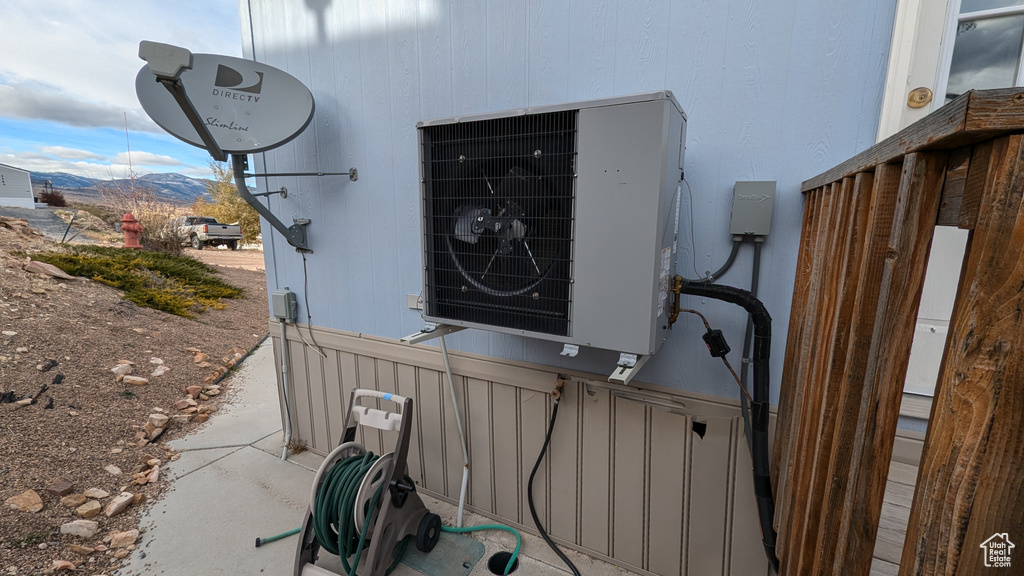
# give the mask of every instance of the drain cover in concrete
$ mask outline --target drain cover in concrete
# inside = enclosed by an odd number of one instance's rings
[[[482,557],[485,551],[483,543],[468,537],[443,531],[437,544],[430,553],[421,553],[411,541],[401,562],[429,576],[467,576],[475,565]]]

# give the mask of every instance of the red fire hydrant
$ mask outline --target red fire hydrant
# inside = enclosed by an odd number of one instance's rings
[[[121,227],[124,237],[124,247],[141,249],[142,247],[139,241],[143,227],[129,211],[121,220]]]

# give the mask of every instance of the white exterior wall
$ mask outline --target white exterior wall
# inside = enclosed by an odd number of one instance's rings
[[[28,208],[35,208],[34,199],[29,172],[21,169],[6,165],[0,163],[0,206]]]
[[[363,0],[341,3],[240,0],[245,55],[288,71],[310,87],[316,100],[315,118],[305,132],[288,145],[255,157],[256,172],[336,172],[358,168],[357,183],[345,177],[257,179],[260,189],[288,187],[288,198],[270,197],[270,207],[287,224],[294,217],[310,218],[309,237],[314,253],[307,256],[309,303],[305,306],[303,259],[268,227],[264,226],[269,289],[289,288],[298,294],[301,319],[310,311],[313,325],[389,338],[415,333],[424,325],[418,311],[408,309],[406,295],[422,292],[422,275],[416,121],[598,98],[665,89],[673,91],[688,116],[686,176],[693,194],[693,244],[690,233],[688,196],[683,195],[678,272],[687,276],[720,266],[731,248],[729,229],[733,185],[736,180],[776,180],[778,187],[771,233],[764,247],[760,295],[773,317],[772,396],[777,399],[789,314],[803,207],[800,183],[875,143],[895,7],[892,2],[824,3],[813,0],[633,1],[515,1]],[[665,387],[733,398],[737,387],[720,361],[709,356],[701,338],[701,322],[683,314],[662,350],[645,366],[636,379]],[[451,349],[601,374],[611,373],[618,355],[612,351],[582,350],[574,360],[559,356],[560,344],[471,330],[449,337]],[[746,316],[738,307],[687,297],[683,305],[701,310],[730,339],[732,365],[738,368]],[[749,287],[752,249],[748,243],[721,283]]]

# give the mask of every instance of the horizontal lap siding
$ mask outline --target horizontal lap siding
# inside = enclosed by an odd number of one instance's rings
[[[614,395],[612,389],[573,377],[567,380],[548,454],[538,470],[533,492],[538,515],[555,541],[643,574],[680,576],[713,573],[744,575],[765,573],[766,565],[760,545],[749,473],[750,460],[735,406],[708,408],[713,418],[697,418],[708,425],[703,437],[692,432],[694,418]],[[408,460],[410,474],[424,493],[457,502],[461,485],[462,453],[447,381],[434,349],[389,343],[368,344],[357,336],[325,335],[316,328],[318,342],[325,346],[326,359],[306,347],[290,329],[288,350],[293,363],[292,398],[294,437],[315,453],[325,454],[338,444],[345,402],[354,386],[397,393],[413,397],[415,418]],[[553,405],[550,394],[558,375],[539,367],[495,369],[490,376],[479,374],[480,366],[455,353],[452,360],[455,387],[468,437],[471,465],[467,508],[532,532],[534,528],[527,501],[527,481],[542,444]],[[357,436],[371,451],[392,451],[395,435],[368,430]],[[693,399],[678,398],[677,402],[693,406]],[[402,350],[417,350],[402,361]],[[644,390],[631,387],[633,395]]]

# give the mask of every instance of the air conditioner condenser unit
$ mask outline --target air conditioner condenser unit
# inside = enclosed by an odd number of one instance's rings
[[[516,334],[568,344],[606,349],[622,353],[615,379],[626,382],[668,337],[671,281],[675,274],[680,185],[685,146],[686,116],[670,92],[663,92],[431,121],[419,123],[424,273],[424,318],[431,323]]]

